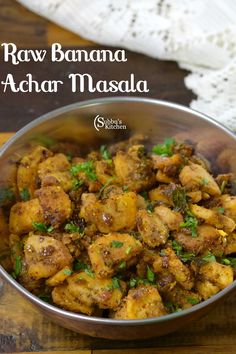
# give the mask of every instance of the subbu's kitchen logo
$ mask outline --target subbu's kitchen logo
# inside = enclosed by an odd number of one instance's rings
[[[117,129],[127,129],[126,125],[124,124],[123,123],[121,119],[104,118],[103,116],[97,115],[94,119],[94,126],[97,131],[98,131],[101,129],[112,129],[110,130]]]

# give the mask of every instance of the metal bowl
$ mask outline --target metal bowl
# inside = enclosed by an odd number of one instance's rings
[[[139,133],[148,136],[148,144],[153,145],[161,141],[166,137],[174,136],[185,137],[197,144],[199,150],[214,162],[217,155],[227,149],[236,150],[236,138],[234,134],[220,124],[206,116],[190,109],[176,104],[145,98],[134,98],[120,97],[98,99],[77,103],[58,109],[39,118],[21,129],[0,151],[0,157],[1,179],[8,179],[10,171],[7,161],[17,159],[26,151],[30,141],[74,141],[80,145],[85,152],[97,147],[102,143],[111,143],[125,139],[134,134]],[[63,310],[55,306],[45,303],[25,289],[11,277],[4,268],[0,266],[0,275],[32,303],[46,316],[60,325],[77,332],[97,337],[125,340],[147,338],[162,335],[174,331],[205,314],[231,293],[236,287],[236,281],[226,288],[207,300],[188,309],[161,317],[141,320],[118,320],[103,318],[91,317]],[[229,169],[233,170],[236,167],[231,165]]]

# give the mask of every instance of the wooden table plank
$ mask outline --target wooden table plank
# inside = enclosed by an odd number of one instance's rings
[[[92,44],[92,42],[86,40],[66,30],[61,28],[55,24],[33,13],[18,3],[14,0],[0,0],[0,43],[7,42],[11,42],[16,43],[18,47],[32,48],[41,47],[45,47],[55,42],[59,42],[63,45],[67,46],[72,45],[74,46],[79,45],[84,45],[88,46]]]
[[[122,350],[122,354],[168,354],[172,353],[177,354],[203,354],[201,353],[208,354],[235,354],[235,346],[225,346],[219,345],[221,346],[205,346],[204,348],[200,346],[188,347],[175,347],[173,351],[173,347],[160,348],[153,348],[145,349],[126,349]],[[93,349],[92,354],[117,354],[121,352],[118,350],[94,350]]]

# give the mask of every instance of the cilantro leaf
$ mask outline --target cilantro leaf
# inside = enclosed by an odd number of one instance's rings
[[[82,180],[78,179],[74,179],[73,182],[72,186],[72,190],[74,191],[83,186],[84,182]]]
[[[42,294],[38,295],[38,298],[45,302],[50,303],[52,300],[51,296],[48,294]]]
[[[89,267],[88,266],[88,265],[79,260],[75,260],[73,264],[73,270],[75,271],[84,270]]]
[[[152,271],[148,265],[147,267],[147,277],[148,281],[152,283],[152,281],[153,283],[155,279],[155,275]]]
[[[69,222],[71,223],[67,223],[64,228],[65,230],[66,231],[70,233],[80,233],[82,237],[83,233],[84,235],[84,230],[80,227],[74,224],[74,222]]]
[[[89,180],[93,181],[97,180],[97,178],[94,167],[93,161],[88,161],[72,166],[70,171],[71,171],[72,176],[76,177],[77,176],[79,172],[83,172]]]
[[[207,255],[206,255],[200,259],[205,263],[212,262],[213,262],[217,261],[216,260],[215,256],[211,253],[209,252],[208,251]]]
[[[44,223],[37,222],[33,222],[32,225],[35,230],[38,231],[45,233],[49,233],[53,231],[54,230],[53,226],[49,226],[49,227]]]
[[[0,188],[0,207],[2,207],[5,203],[5,202],[14,200],[15,197],[13,192],[10,187],[6,187],[4,188]]]
[[[182,228],[186,228],[190,230],[191,232],[192,237],[196,237],[197,235],[197,231],[198,221],[196,217],[190,212],[188,211],[186,216],[185,217],[184,222],[180,223],[180,227]]]
[[[153,147],[152,150],[155,154],[160,155],[164,157],[171,156],[173,155],[173,148],[175,144],[175,140],[171,138],[166,138],[168,139],[165,139],[163,144],[158,144]]]
[[[150,214],[154,211],[154,207],[153,202],[152,204],[151,202],[147,204],[147,210],[149,214],[150,212]]]
[[[72,274],[72,270],[66,268],[66,270],[65,268],[63,272],[64,274],[65,275],[71,276],[70,275]]]
[[[122,261],[119,266],[118,268],[121,269],[125,269],[126,267],[126,261]]]
[[[130,278],[129,283],[129,285],[132,289],[132,287],[136,287],[137,283],[137,279],[135,278]]]
[[[101,153],[103,159],[105,160],[109,160],[111,159],[111,155],[109,151],[110,150],[108,150],[106,145],[101,145],[100,149],[100,153]]]
[[[222,258],[220,262],[223,264],[233,266],[231,267],[236,268],[236,258],[232,257],[228,257],[226,258]]]
[[[173,190],[172,195],[172,202],[173,200],[175,210],[178,211],[184,212],[187,208],[187,198],[186,193],[184,189],[180,187]]]
[[[84,270],[86,274],[92,278],[95,278],[95,276],[92,270],[88,265],[87,268]]]
[[[101,195],[105,188],[110,185],[110,184],[115,178],[116,177],[111,177],[111,178],[107,180],[107,182],[103,185],[99,191],[98,195],[99,199]]]
[[[220,207],[216,210],[219,212],[217,213],[224,214],[225,210],[223,207]]]
[[[21,258],[18,254],[16,257],[15,255],[14,262],[14,269],[12,273],[13,278],[16,279],[20,274],[22,267],[22,263]]]
[[[30,199],[30,194],[28,188],[26,188],[26,187],[22,189],[20,193],[21,200],[26,201]]]
[[[172,247],[176,254],[176,255],[180,257],[181,261],[185,263],[186,262],[193,260],[195,258],[195,254],[193,253],[189,253],[183,252],[182,246],[175,240],[173,240],[172,243]]]
[[[113,289],[120,289],[120,283],[119,278],[115,277],[114,277],[112,279],[112,285]]]
[[[111,246],[115,248],[121,248],[122,247],[124,243],[116,240],[114,240],[111,242]]]
[[[199,302],[199,300],[197,298],[189,297],[186,299],[189,304],[194,305],[198,304]]]

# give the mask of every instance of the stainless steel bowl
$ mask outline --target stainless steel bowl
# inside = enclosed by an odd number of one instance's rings
[[[220,124],[206,116],[190,109],[176,104],[145,98],[135,98],[119,97],[90,100],[74,104],[58,109],[39,118],[20,130],[0,151],[0,158],[1,178],[7,179],[10,172],[7,166],[9,159],[13,160],[25,152],[30,141],[36,141],[52,139],[57,141],[66,140],[78,142],[85,152],[104,143],[109,143],[124,139],[136,133],[140,133],[148,136],[148,143],[152,145],[163,140],[163,138],[172,136],[187,137],[198,145],[199,149],[214,162],[217,154],[227,149],[236,150],[236,138],[234,134]],[[6,270],[0,267],[0,275],[41,311],[46,316],[58,324],[77,332],[97,337],[128,340],[146,338],[162,335],[176,330],[206,313],[229,295],[236,287],[236,280],[228,287],[209,299],[189,309],[162,317],[142,320],[118,320],[90,317],[62,310],[44,302],[26,290],[9,275]],[[98,115],[106,119],[118,119],[120,125],[126,125],[126,129],[107,129],[99,123],[98,118],[94,121]],[[231,170],[236,167],[231,165]]]

